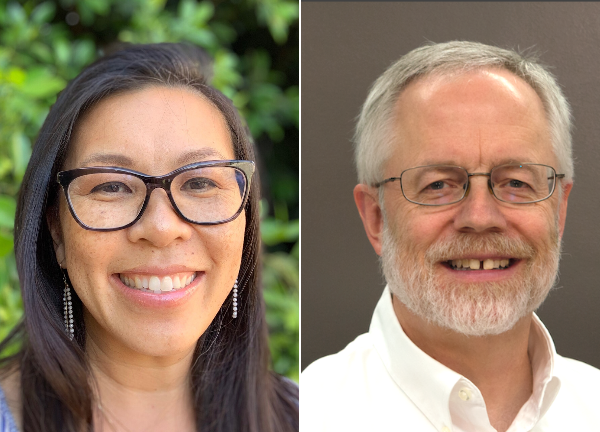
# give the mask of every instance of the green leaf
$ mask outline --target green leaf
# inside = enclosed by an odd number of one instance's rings
[[[110,10],[110,6],[112,2],[104,0],[80,0],[80,5],[85,4],[95,13],[102,16],[106,16]]]
[[[6,234],[0,232],[0,258],[2,258],[9,254],[12,251],[13,247],[13,237]]]
[[[27,74],[23,85],[22,92],[28,96],[35,98],[42,98],[54,96],[65,87],[66,83],[63,79],[53,74],[47,69],[40,67],[30,70]]]
[[[261,233],[263,242],[267,245],[270,246],[281,243],[288,242],[296,242],[299,236],[299,221],[295,220],[288,222],[284,222],[273,219],[265,219],[261,224]]]
[[[196,10],[194,16],[194,20],[197,25],[205,24],[213,17],[214,13],[214,6],[211,2],[203,1],[197,5]]]
[[[16,203],[14,198],[7,196],[0,196],[0,227],[5,228],[12,229],[13,227],[16,209]]]
[[[30,18],[32,22],[39,25],[45,23],[50,22],[55,15],[56,9],[53,3],[48,1],[40,4],[34,8],[31,14]]]
[[[191,18],[195,13],[196,8],[196,4],[194,0],[182,0],[179,4],[178,13],[179,17],[185,20]]]
[[[24,23],[26,20],[26,14],[22,6],[17,3],[11,2],[7,8],[7,21],[12,24],[19,23]]]
[[[12,144],[12,156],[14,164],[14,172],[16,179],[20,182],[22,179],[26,169],[31,153],[31,143],[28,137],[21,132],[17,132],[13,135]]]
[[[65,39],[58,39],[54,41],[53,47],[55,52],[57,63],[60,64],[67,65],[69,62],[71,51],[69,42]]]
[[[77,65],[78,67],[82,67],[92,62],[95,56],[95,45],[93,41],[87,40],[80,40],[74,44],[74,48],[72,53],[72,57],[73,63]]]

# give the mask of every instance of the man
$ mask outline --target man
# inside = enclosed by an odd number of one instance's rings
[[[574,183],[569,106],[553,76],[541,65],[514,52],[471,42],[451,42],[418,48],[401,58],[376,81],[363,107],[356,130],[356,162],[360,182],[353,193],[367,235],[381,262],[387,285],[375,311],[369,333],[360,336],[339,353],[317,361],[307,368],[301,378],[301,429],[307,431],[383,431],[390,430],[455,432],[600,430],[600,370],[557,355],[548,332],[533,312],[544,300],[556,278],[569,194]]]

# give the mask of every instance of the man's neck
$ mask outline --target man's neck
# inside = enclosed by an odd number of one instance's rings
[[[419,317],[412,312],[394,296],[392,295],[394,311],[404,331],[414,344],[431,357],[473,382],[481,392],[485,401],[490,423],[499,432],[503,432],[507,430],[523,405],[531,396],[533,387],[533,378],[531,364],[528,353],[529,336],[532,317],[531,314],[518,321],[512,329],[499,335],[477,337],[464,335],[438,326]]]

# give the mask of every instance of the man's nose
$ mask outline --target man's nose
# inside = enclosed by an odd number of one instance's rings
[[[177,214],[170,201],[165,190],[161,189],[155,189],[152,192],[147,206],[141,218],[132,226],[126,231],[130,241],[135,242],[145,240],[157,247],[163,247],[167,246],[176,240],[180,240],[184,241],[190,238],[194,228]]]
[[[506,227],[506,220],[500,208],[500,203],[494,196],[487,176],[477,176],[470,177],[467,194],[459,204],[458,211],[454,221],[455,228],[460,231],[476,233],[488,231],[503,231]]]

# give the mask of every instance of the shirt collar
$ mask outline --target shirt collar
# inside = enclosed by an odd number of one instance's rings
[[[450,401],[452,392],[462,383],[470,381],[442,364],[428,355],[419,348],[407,337],[399,323],[393,309],[391,294],[387,285],[375,309],[371,323],[369,333],[372,338],[374,346],[390,376],[396,384],[430,421],[437,430],[441,430],[452,423],[450,411]],[[521,412],[526,411],[533,425],[545,414],[554,400],[560,387],[560,381],[554,374],[556,351],[550,335],[535,313],[532,322],[529,344],[529,350],[534,378],[534,390],[531,398],[526,404],[529,409]]]

